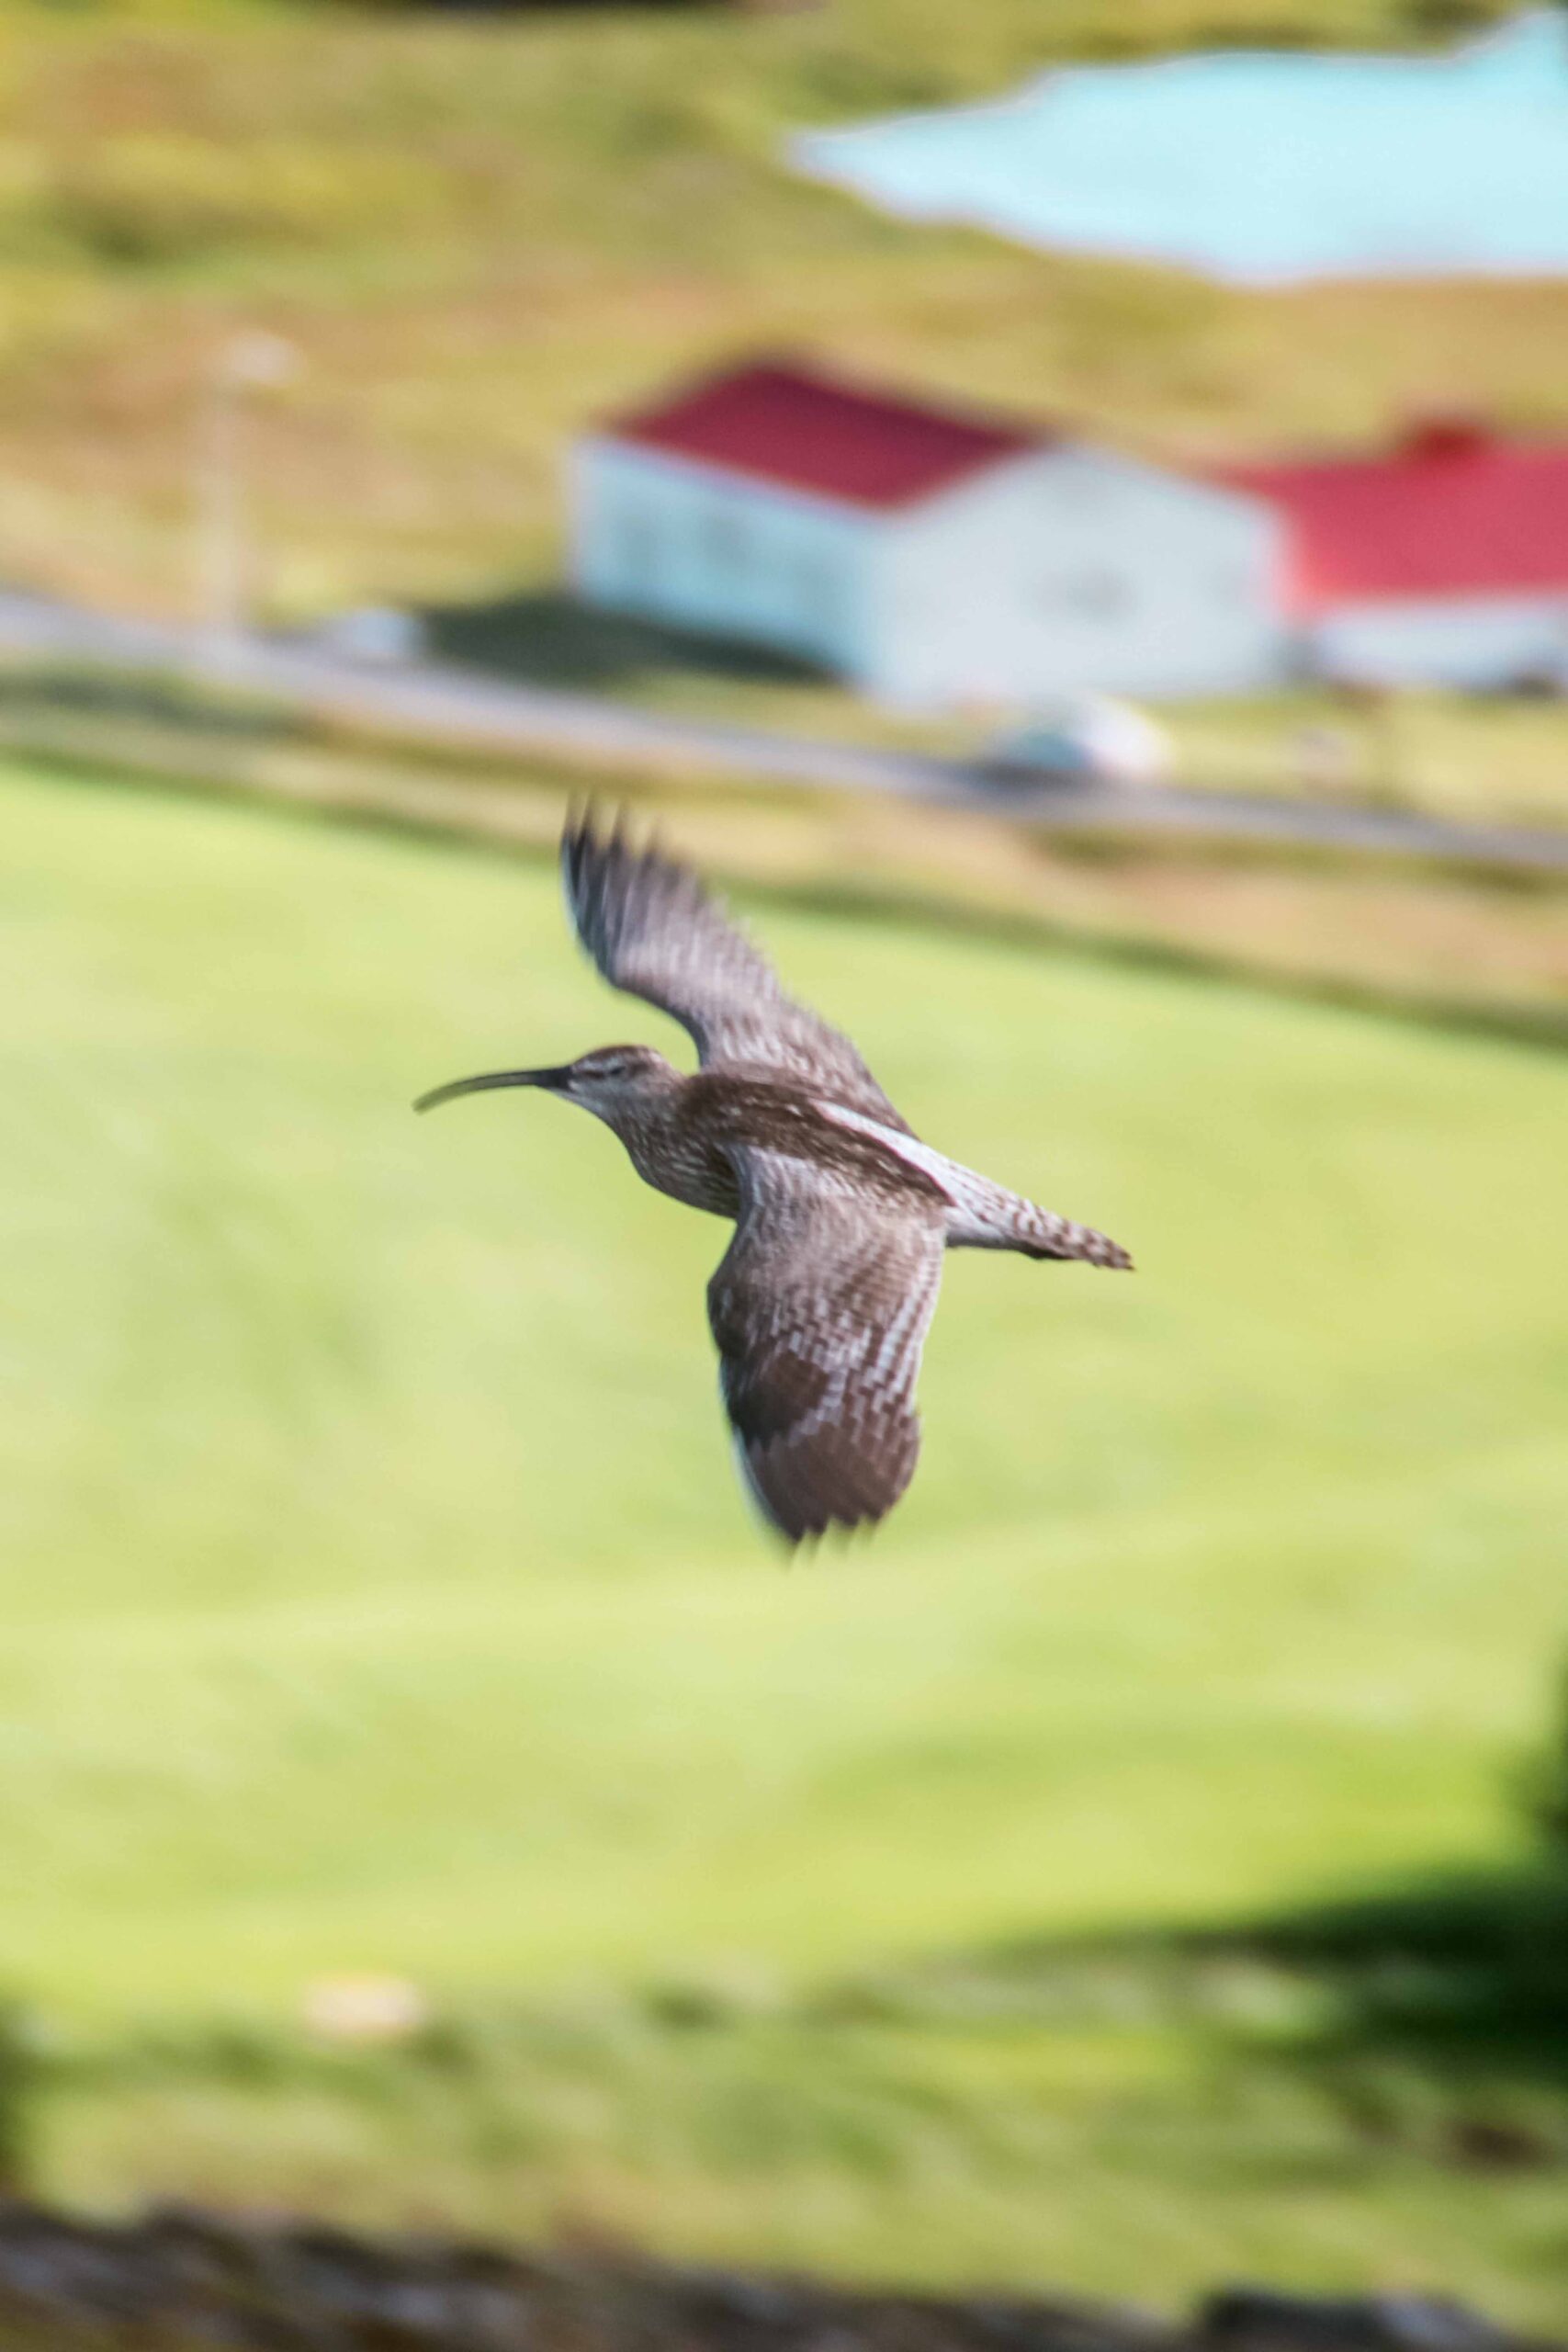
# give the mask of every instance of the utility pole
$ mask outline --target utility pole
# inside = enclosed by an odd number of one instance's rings
[[[254,563],[243,483],[243,429],[250,395],[283,387],[300,371],[298,347],[278,335],[252,329],[232,335],[220,347],[205,381],[198,421],[197,499],[201,622],[209,658],[219,665],[232,658],[248,635]]]

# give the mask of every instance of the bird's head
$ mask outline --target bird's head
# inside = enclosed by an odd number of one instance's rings
[[[679,1082],[680,1075],[660,1052],[640,1044],[598,1047],[567,1064],[538,1069],[499,1071],[457,1080],[419,1097],[413,1108],[423,1112],[466,1094],[505,1088],[530,1087],[558,1093],[614,1125],[617,1117]]]

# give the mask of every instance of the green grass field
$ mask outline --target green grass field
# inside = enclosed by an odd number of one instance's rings
[[[1225,2269],[1445,2282],[1544,2324],[1568,2278],[1560,2211],[1568,2105],[1527,2066],[1437,2073],[1416,2053],[1325,2057],[1322,1985],[1243,1957],[1170,1975],[1148,1938],[1291,1914],[1430,1877],[1510,1866],[1513,1760],[1543,1722],[1563,1626],[1562,1066],[1551,1056],[909,926],[757,910],[793,980],[845,1021],[923,1132],[1132,1244],[1134,1281],[970,1257],[953,1262],[924,1378],[928,1455],[911,1498],[869,1548],[781,1566],[741,1508],[720,1426],[700,1292],[723,1233],[638,1187],[605,1133],[547,1101],[478,1102],[416,1123],[407,1100],[437,1078],[664,1026],[603,990],[572,950],[545,869],[275,817],[12,771],[3,779],[5,1416],[0,1430],[0,1847],[6,1858],[0,1973],[62,2041],[38,2161],[46,2187],[100,2199],[162,2188],[519,2229],[592,2225],[674,2247],[932,2276],[992,2275],[1168,2296]],[[311,1979],[367,1968],[410,1974],[455,2026],[420,2056],[311,2056],[294,2022]],[[1537,2159],[1477,2188],[1451,2134],[1524,2102]],[[1145,1955],[1074,1972],[1078,1938]]]

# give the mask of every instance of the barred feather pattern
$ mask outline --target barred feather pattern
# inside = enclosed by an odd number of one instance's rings
[[[878,1204],[879,1214],[868,1219],[863,1190],[840,1171],[767,1149],[743,1146],[733,1152],[742,1202],[735,1238],[708,1286],[709,1318],[719,1352],[721,1385],[745,1482],[761,1511],[791,1543],[879,1520],[899,1498],[913,1476],[920,1445],[914,1394],[924,1341],[937,1301],[945,1240],[945,1209],[934,1191],[898,1188]]]
[[[833,1126],[875,1139],[886,1154],[938,1184],[948,1199],[947,1246],[1006,1250],[1039,1259],[1077,1260],[1116,1270],[1131,1270],[1131,1253],[1102,1232],[1038,1204],[937,1151],[908,1134],[895,1132],[845,1106],[824,1102],[821,1116]]]
[[[905,1123],[849,1040],[785,993],[772,966],[717,904],[694,872],[651,844],[636,847],[619,818],[605,831],[587,808],[569,817],[561,849],[563,883],[570,912],[581,943],[607,981],[675,1018],[692,1035],[704,1068],[805,1081],[815,1091],[907,1133]]]
[[[685,1203],[736,1220],[734,1239],[708,1285],[708,1313],[720,1360],[721,1387],[747,1488],[765,1518],[791,1543],[880,1520],[908,1487],[920,1448],[914,1391],[947,1247],[980,1247],[1124,1268],[1130,1257],[1105,1235],[1014,1193],[917,1139],[848,1039],[785,993],[772,967],[684,865],[584,810],[570,818],[562,841],[563,885],[580,941],[606,979],[682,1022],[695,1042],[703,1068],[685,1076],[648,1047],[601,1048],[551,1079],[619,1135],[644,1180]]]

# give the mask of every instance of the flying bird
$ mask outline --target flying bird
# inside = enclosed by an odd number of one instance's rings
[[[607,829],[589,809],[569,816],[560,850],[567,903],[581,943],[607,982],[673,1016],[694,1037],[701,1067],[686,1074],[648,1045],[604,1046],[563,1065],[458,1079],[419,1098],[418,1111],[482,1090],[541,1088],[591,1111],[619,1136],[640,1177],[661,1193],[733,1221],[736,1233],[706,1291],[722,1387],[742,1476],[761,1513],[789,1543],[880,1520],[909,1486],[920,1444],[914,1390],[946,1249],[977,1248],[1127,1269],[1129,1254],[1104,1235],[1025,1199],[918,1140],[848,1039],[785,993],[773,970],[687,866],[655,845],[636,845],[619,818]]]

